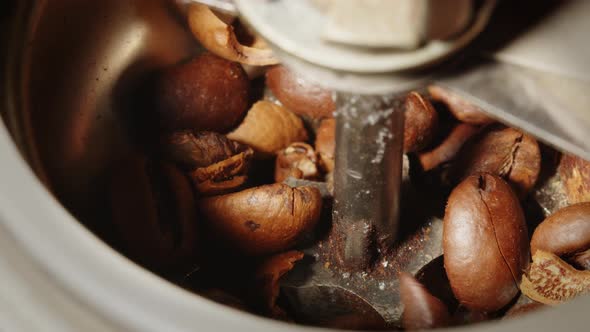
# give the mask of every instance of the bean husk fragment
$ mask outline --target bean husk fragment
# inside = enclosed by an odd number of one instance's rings
[[[523,277],[520,286],[521,291],[527,296],[535,301],[545,304],[552,305],[556,305],[569,300],[577,296],[590,292],[590,271],[581,271],[574,268],[554,254],[541,250],[537,250],[533,256],[533,262],[530,267],[528,275]]]
[[[590,202],[590,162],[575,156],[564,154],[560,162],[559,171],[569,204],[574,204],[584,202]]]
[[[260,291],[258,297],[262,303],[263,310],[269,315],[275,318],[286,319],[287,315],[285,311],[277,305],[277,300],[279,296],[280,286],[279,282],[281,277],[290,271],[294,267],[295,263],[303,258],[304,254],[298,251],[290,251],[272,256],[264,261],[257,269],[255,273],[255,277],[256,289]]]
[[[277,64],[279,62],[269,47],[261,48],[249,47],[241,44],[237,38],[233,27],[222,20],[210,9],[205,5],[197,3],[192,3],[188,10],[188,22],[193,34],[206,49],[215,54],[225,59],[243,64],[260,66]]]
[[[254,152],[250,147],[231,140],[223,135],[211,132],[180,131],[165,136],[162,140],[162,149],[167,157],[185,169],[191,177],[195,188],[200,194],[209,195],[215,195],[222,194],[237,190],[244,186],[248,178],[247,174]]]
[[[277,155],[275,166],[275,182],[282,182],[289,177],[300,179],[313,180],[319,178],[318,163],[316,153],[313,148],[309,144],[297,142],[290,145],[285,149],[280,151]]]
[[[261,158],[268,158],[273,156],[281,150],[286,148],[291,144],[297,142],[304,142],[308,140],[308,135],[302,120],[298,116],[279,105],[268,101],[259,101],[252,106],[244,120],[236,129],[226,136],[233,140],[247,145],[251,147],[255,150],[257,156]]]

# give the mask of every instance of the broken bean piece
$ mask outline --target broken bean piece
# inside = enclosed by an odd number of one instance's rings
[[[452,176],[458,181],[469,175],[479,173],[489,173],[497,175],[503,178],[511,184],[522,200],[534,186],[540,173],[541,163],[541,154],[537,141],[532,137],[512,128],[504,128],[500,126],[495,126],[485,131],[463,146],[455,163]]]
[[[201,199],[198,204],[199,210],[205,218],[205,223],[210,232],[222,241],[224,245],[233,249],[238,253],[249,255],[258,255],[274,253],[291,248],[306,233],[313,229],[319,220],[322,203],[321,195],[318,189],[311,187],[303,187],[293,188],[281,183],[252,188],[234,193]]]
[[[430,102],[416,92],[411,92],[406,98],[404,106],[405,110],[404,143],[404,153],[415,152],[423,149],[428,146],[428,145],[436,134],[438,123],[438,114]]]
[[[244,46],[238,41],[233,27],[225,22],[204,4],[194,3],[190,5],[188,12],[188,22],[193,34],[205,48],[216,55],[228,60],[243,63],[243,64],[260,66],[277,64],[279,61],[273,54],[272,50],[268,47],[260,48]]]
[[[537,250],[533,256],[533,262],[530,267],[528,275],[523,277],[520,286],[521,291],[527,296],[535,301],[545,304],[552,305],[560,304],[577,296],[583,294],[590,292],[590,271],[583,271],[577,270],[554,254],[541,250]]]
[[[404,311],[402,315],[402,321],[403,327],[407,330],[418,330],[432,328],[443,327],[451,324],[451,318],[448,309],[444,303],[429,293],[424,286],[417,281],[413,276],[405,272],[401,272],[399,276],[400,290],[401,300],[404,306]]]
[[[193,181],[195,189],[201,194],[210,195],[227,193],[238,189],[246,183],[249,165],[253,155],[253,150],[247,146],[231,140],[223,135],[211,132],[180,131],[164,136],[161,143],[163,152],[173,161],[188,171]]]
[[[564,154],[560,162],[559,168],[559,172],[568,200],[569,204],[574,204],[584,202],[590,202],[590,162],[575,156]]]
[[[487,125],[495,121],[487,115],[482,109],[453,92],[445,88],[434,85],[430,85],[428,90],[434,100],[440,101],[446,105],[455,118],[462,122],[474,125]]]
[[[266,74],[266,85],[272,92],[277,99],[289,110],[299,115],[309,117],[313,119],[332,118],[335,110],[335,104],[332,98],[332,92],[321,87],[316,83],[303,78],[284,66],[278,65],[269,69]]]
[[[165,131],[172,131],[186,129],[198,131],[213,131],[223,133],[227,132],[237,126],[248,110],[249,96],[249,81],[247,75],[239,64],[218,57],[209,53],[204,53],[185,63],[177,65],[163,72],[159,81],[156,92],[157,114],[159,122]]]
[[[247,148],[246,150],[224,160],[208,166],[195,169],[190,174],[196,189],[200,194],[213,195],[224,194],[238,189],[246,183],[247,177],[246,175],[253,155],[253,149]]]
[[[448,136],[444,140],[444,141],[431,150],[418,153],[418,158],[424,171],[429,171],[441,165],[453,160],[466,142],[480,131],[482,129],[476,126],[464,123],[460,123],[453,128]]]
[[[222,181],[218,181],[210,179],[202,182],[195,183],[195,189],[201,194],[205,196],[218,195],[225,194],[237,191],[244,187],[248,180],[246,176],[234,176]]]
[[[454,189],[449,197],[444,217],[443,238],[444,264],[453,292],[461,304],[474,311],[491,312],[497,311],[509,303],[517,294],[521,275],[528,263],[529,255],[527,230],[523,212],[518,199],[508,184],[499,177],[489,174],[470,175]]]
[[[279,282],[281,277],[293,269],[295,263],[303,258],[304,254],[298,251],[291,251],[275,255],[265,260],[257,269],[255,273],[255,277],[256,289],[261,290],[257,295],[259,296],[265,311],[272,317],[280,319],[285,319],[287,315],[283,309],[278,306],[277,301],[278,295],[279,297],[280,286]]]
[[[244,120],[239,127],[227,135],[227,137],[238,142],[251,146],[255,151],[257,156],[263,158],[268,158],[273,156],[279,151],[286,148],[291,144],[297,142],[304,142],[308,140],[308,135],[302,120],[298,116],[281,106],[268,101],[259,101],[252,106]]]
[[[161,141],[163,153],[171,160],[186,170],[193,170],[197,168],[206,167],[222,161],[242,152],[249,150],[247,146],[231,140],[224,135],[213,132],[199,132],[191,130],[184,130],[164,135]]]
[[[317,164],[317,158],[314,150],[309,144],[298,142],[292,144],[288,147],[277,154],[275,165],[275,182],[282,182],[289,177],[311,180],[318,178],[319,174]]]
[[[326,173],[330,173],[334,170],[335,160],[335,119],[323,119],[316,133],[315,149],[319,156],[319,162],[320,166]]]

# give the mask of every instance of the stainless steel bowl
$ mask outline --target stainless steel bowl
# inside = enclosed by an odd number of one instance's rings
[[[2,60],[2,113],[5,126],[0,125],[0,260],[0,275],[5,286],[0,293],[0,322],[10,330],[126,330],[152,331],[193,330],[299,331],[307,328],[276,322],[233,310],[182,290],[136,265],[111,248],[94,234],[108,234],[108,218],[105,212],[105,176],[121,157],[133,151],[134,143],[120,114],[121,109],[135,108],[141,115],[141,103],[130,102],[128,97],[152,71],[181,60],[199,51],[171,1],[141,0],[113,0],[91,1],[70,0],[19,1],[11,18]],[[556,308],[527,316],[522,319],[482,324],[475,327],[481,331],[520,330],[553,331],[565,328],[583,330],[590,299],[585,297]]]

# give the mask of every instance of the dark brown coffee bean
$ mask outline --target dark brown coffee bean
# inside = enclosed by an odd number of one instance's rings
[[[231,130],[238,125],[245,115],[248,109],[249,81],[247,76],[240,64],[226,60],[209,53],[205,53],[184,64],[181,64],[167,70],[163,73],[156,90],[157,113],[160,124],[166,130],[192,129],[198,131],[214,131],[223,133]]]
[[[280,102],[289,110],[299,115],[304,115],[316,119],[332,117],[335,110],[335,105],[332,96],[332,92],[321,87],[317,84],[301,77],[292,71],[281,65],[273,67],[266,72],[266,83],[268,87]]]
[[[536,228],[531,241],[531,251],[533,255],[538,250],[549,252],[562,257],[566,259],[570,258],[579,266],[586,268],[587,261],[589,261],[587,252],[590,248],[590,201],[569,206],[561,209],[547,218]]]
[[[470,175],[454,189],[449,198],[445,213],[443,233],[444,264],[453,292],[461,304],[474,311],[493,312],[508,304],[518,294],[521,275],[529,260],[528,237],[524,216],[518,199],[508,184],[499,177],[489,174]]]

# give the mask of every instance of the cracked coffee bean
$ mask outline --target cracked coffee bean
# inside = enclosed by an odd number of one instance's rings
[[[474,311],[491,312],[497,311],[506,305],[518,294],[521,275],[529,260],[528,238],[525,220],[519,201],[509,185],[499,177],[491,174],[470,175],[454,189],[449,198],[445,212],[443,234],[444,265],[454,294],[461,304]]]
[[[491,173],[501,177],[511,184],[520,198],[524,198],[534,186],[540,173],[541,163],[541,154],[537,141],[532,137],[512,128],[507,128],[500,126],[495,126],[483,132],[464,146],[461,150],[453,171],[453,177],[458,181],[472,174],[481,173]]]
[[[201,199],[198,204],[199,210],[205,218],[204,222],[212,235],[216,236],[224,246],[235,249],[239,253],[250,255],[257,255],[275,253],[291,248],[307,232],[311,231],[317,223],[320,217],[322,199],[319,190],[313,187],[303,187],[293,188],[281,183],[252,188],[234,193]]]

